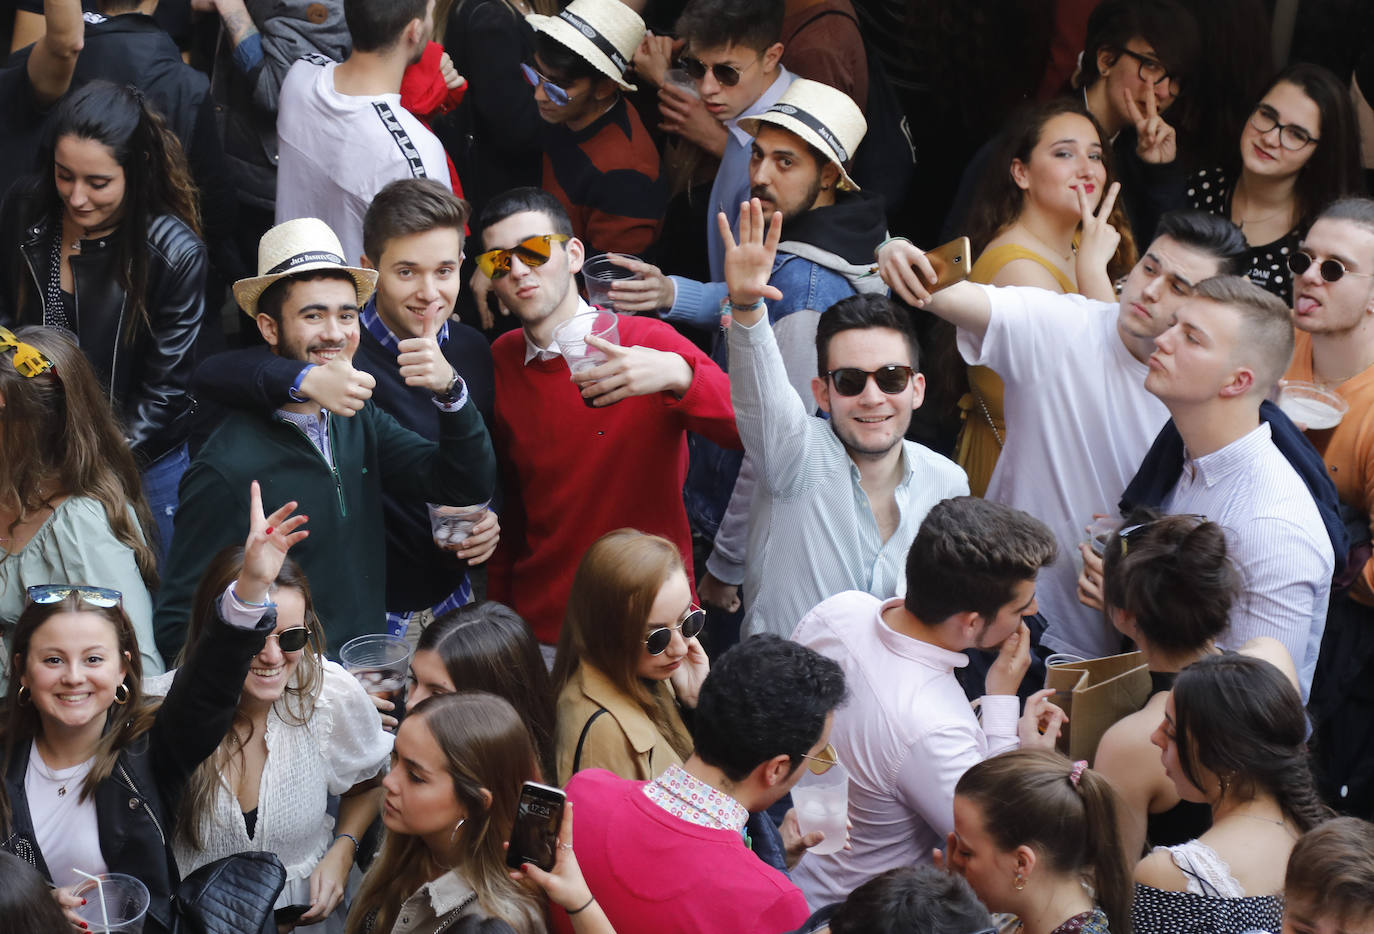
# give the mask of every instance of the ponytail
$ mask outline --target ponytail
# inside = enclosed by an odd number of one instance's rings
[[[1109,929],[1115,934],[1130,934],[1131,908],[1134,891],[1133,875],[1120,837],[1116,830],[1120,825],[1117,821],[1117,796],[1111,784],[1099,772],[1085,768],[1076,787],[1083,805],[1085,826],[1087,827],[1085,861],[1091,869],[1098,904],[1107,916]]]

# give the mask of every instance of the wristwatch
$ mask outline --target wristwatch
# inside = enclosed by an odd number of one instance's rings
[[[435,399],[441,403],[447,405],[456,402],[460,394],[456,392],[460,382],[459,375],[454,368],[452,371],[452,377],[442,393],[435,393]]]

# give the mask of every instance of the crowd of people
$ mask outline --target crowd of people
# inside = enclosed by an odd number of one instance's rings
[[[558,933],[1309,934],[1374,931],[1374,198],[1374,15],[1337,0],[1212,0],[1053,0],[994,23],[982,10],[855,0],[20,0],[0,81],[0,662],[0,934],[108,928],[105,888],[132,876],[144,932]],[[988,88],[986,53],[1017,32],[1025,62],[1002,62],[1025,86]],[[403,660],[403,686],[349,654],[375,642]],[[529,795],[555,802],[537,860],[527,847]],[[818,785],[843,799],[821,829]]]

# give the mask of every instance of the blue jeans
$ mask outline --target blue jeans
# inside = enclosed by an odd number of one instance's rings
[[[143,490],[155,523],[158,540],[154,545],[160,572],[164,565],[173,533],[173,521],[178,501],[178,490],[180,479],[189,466],[188,447],[184,444],[164,455],[145,469],[141,475]]]

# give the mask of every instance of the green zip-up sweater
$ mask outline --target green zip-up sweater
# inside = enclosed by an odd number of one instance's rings
[[[351,418],[327,414],[334,469],[300,428],[274,414],[235,411],[207,439],[182,479],[173,537],[154,616],[157,649],[170,664],[184,643],[195,588],[211,559],[226,546],[241,545],[247,536],[249,489],[253,479],[261,484],[264,511],[269,513],[292,499],[299,503],[296,513],[307,515],[309,537],[290,551],[309,579],[315,609],[323,624],[331,657],[343,643],[358,635],[385,631],[385,543],[382,492],[427,502],[463,504],[490,500],[496,482],[496,464],[490,438],[476,406],[468,402],[455,412],[440,412],[440,437],[437,444],[406,429],[371,402]]]

